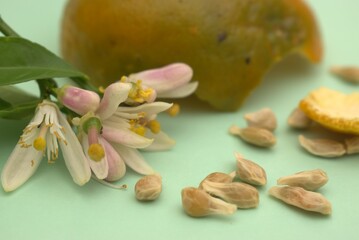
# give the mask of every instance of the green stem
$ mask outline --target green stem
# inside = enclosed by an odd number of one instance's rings
[[[0,15],[0,31],[6,36],[14,36],[19,37],[20,35],[15,32],[1,17]]]

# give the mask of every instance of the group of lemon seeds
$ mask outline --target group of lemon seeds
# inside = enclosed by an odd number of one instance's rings
[[[265,170],[255,162],[245,159],[241,154],[235,153],[237,170],[229,174],[218,172],[211,173],[206,178],[202,180],[198,187],[187,187],[181,190],[183,208],[188,215],[194,217],[202,217],[210,215],[229,215],[235,213],[237,209],[241,209],[256,208],[259,204],[259,193],[256,187],[265,185],[267,182],[267,176]],[[282,186],[273,186],[269,191],[270,195],[286,203],[307,211],[317,212],[326,215],[331,214],[331,203],[322,195],[314,191],[323,186],[328,180],[327,174],[322,170],[316,169],[314,170],[304,171],[277,179],[277,184]]]
[[[274,197],[281,200],[286,203],[302,209],[307,211],[316,212],[326,215],[331,214],[332,209],[331,204],[323,195],[314,191],[318,189],[327,183],[328,179],[327,174],[323,170],[319,169],[312,170],[299,172],[289,176],[282,177],[277,180],[277,185],[286,185],[284,186],[274,186],[269,190],[269,194]]]
[[[277,121],[275,115],[271,109],[267,108],[264,108],[260,110],[252,113],[248,113],[244,115],[244,119],[245,119],[247,123],[247,127],[241,128],[233,124],[229,129],[229,133],[233,135],[237,136],[246,142],[255,145],[259,147],[273,147],[276,143],[276,138],[273,133],[277,126]]]
[[[201,182],[197,188],[193,187],[187,187],[183,189],[181,193],[182,197],[182,204],[183,208],[188,215],[194,217],[201,217],[211,215],[227,215],[235,213],[237,209],[245,209],[258,207],[259,201],[259,193],[255,186],[266,185],[267,179],[264,169],[257,164],[249,160],[244,159],[240,154],[236,154],[237,166],[237,170],[229,174],[218,172],[211,173],[204,179]],[[235,180],[238,178],[241,182]]]

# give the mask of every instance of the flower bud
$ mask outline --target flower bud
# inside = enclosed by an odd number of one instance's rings
[[[100,102],[100,98],[98,94],[94,92],[75,87],[73,86],[66,85],[57,90],[57,93],[58,99],[63,105],[80,115],[83,115],[90,111],[94,112],[99,106]]]
[[[135,195],[138,200],[143,201],[150,201],[154,200],[158,198],[162,190],[162,179],[160,175],[156,174],[151,174],[153,175],[148,175],[143,177],[136,183],[135,188]]]

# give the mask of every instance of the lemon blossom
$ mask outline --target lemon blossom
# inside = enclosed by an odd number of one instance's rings
[[[157,114],[170,108],[172,104],[160,102],[142,103],[150,100],[153,90],[149,89],[143,91],[142,86],[138,83],[134,84],[128,82],[120,81],[110,85],[105,89],[103,97],[98,103],[97,98],[91,91],[69,86],[63,88],[58,91],[58,98],[65,106],[82,116],[80,119],[74,119],[74,123],[79,126],[79,137],[91,168],[95,176],[99,179],[105,179],[109,181],[114,181],[120,179],[126,172],[125,164],[140,174],[151,174],[155,172],[147,163],[137,149],[149,148],[154,143],[154,149],[163,149],[168,148],[174,144],[173,140],[160,130],[160,126],[156,119]],[[119,106],[124,102],[128,103],[130,102],[140,104],[135,106]],[[94,103],[91,105],[82,104],[87,101]]]
[[[75,183],[82,185],[88,182],[91,176],[91,172],[80,144],[75,134],[66,119],[62,114],[55,103],[45,100],[39,104],[32,120],[25,128],[16,146],[7,161],[2,171],[1,177],[2,185],[5,191],[12,191],[18,188],[32,176],[38,167],[45,153],[49,162],[54,162],[58,157],[60,145],[66,165]]]

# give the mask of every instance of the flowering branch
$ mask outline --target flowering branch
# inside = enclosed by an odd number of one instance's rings
[[[60,147],[66,165],[75,183],[81,185],[87,183],[92,176],[102,183],[107,185],[122,178],[126,172],[126,166],[143,175],[155,174],[155,170],[145,161],[140,152],[141,149],[156,151],[169,149],[174,145],[175,141],[162,131],[160,123],[157,119],[157,115],[165,111],[170,111],[171,115],[175,115],[179,107],[173,108],[173,104],[157,101],[158,97],[174,98],[185,97],[194,92],[197,87],[197,82],[188,83],[192,77],[192,70],[188,65],[181,63],[175,63],[161,68],[148,70],[123,77],[118,81],[106,87],[102,93],[95,87],[88,83],[86,76],[41,46],[22,38],[0,18],[0,31],[7,37],[0,37],[0,51],[4,54],[0,55],[0,92],[5,89],[14,93],[0,95],[0,117],[17,119],[36,112],[25,129],[4,167],[1,174],[1,182],[5,191],[13,191],[26,182],[35,172],[41,161],[46,156],[48,163],[53,163],[58,159]],[[35,78],[40,90],[39,98],[33,97],[11,85],[22,82],[34,80]],[[78,87],[65,85],[58,89],[54,77],[68,77],[74,81]],[[69,117],[76,128],[72,128],[68,122]],[[59,106],[63,107],[61,112]]]

